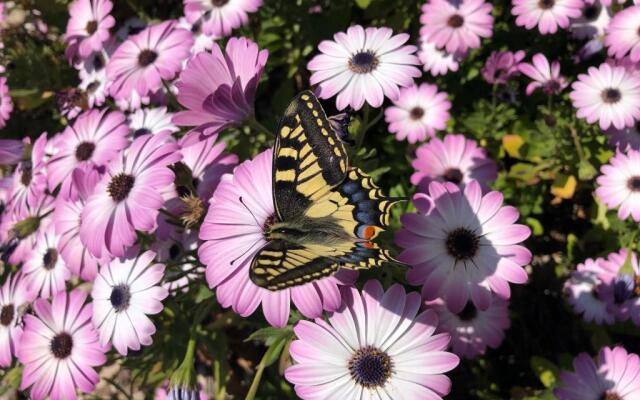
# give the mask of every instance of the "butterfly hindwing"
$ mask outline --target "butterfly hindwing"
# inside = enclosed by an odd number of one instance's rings
[[[319,102],[312,92],[306,91],[298,95],[289,105],[281,121],[275,145],[273,167],[273,196],[277,214],[280,220],[290,220],[299,217],[309,206],[312,202],[321,198],[333,188],[344,180],[347,173],[348,159],[344,144],[333,128]]]
[[[374,242],[351,242],[347,241],[329,246],[323,244],[313,243],[305,245],[292,245],[282,240],[273,240],[261,249],[254,258],[250,268],[250,277],[253,282],[270,290],[279,290],[317,280],[332,275],[341,268],[354,269],[366,269],[379,266],[383,263],[392,259],[386,250],[382,250]]]

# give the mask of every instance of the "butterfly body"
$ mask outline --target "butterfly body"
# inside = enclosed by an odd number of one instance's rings
[[[387,251],[380,249],[372,240],[388,224],[390,207],[398,200],[385,197],[369,176],[361,170],[349,166],[343,140],[335,130],[312,92],[302,92],[289,105],[281,122],[274,150],[273,169],[273,197],[276,210],[275,220],[265,226],[265,237],[268,242],[253,259],[250,270],[250,278],[258,285],[274,291],[302,284],[334,274],[339,268],[362,269],[378,266],[391,259]]]

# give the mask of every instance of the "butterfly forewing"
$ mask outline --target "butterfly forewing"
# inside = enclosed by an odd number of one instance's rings
[[[334,187],[342,182],[347,174],[348,160],[344,145],[332,127],[316,97],[308,90],[298,95],[289,105],[281,121],[274,152],[273,178],[274,185],[273,196],[277,214],[280,220],[292,220],[302,215],[312,202],[320,199]]]

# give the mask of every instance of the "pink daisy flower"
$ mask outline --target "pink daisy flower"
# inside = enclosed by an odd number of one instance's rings
[[[443,49],[450,53],[465,52],[471,48],[479,48],[481,38],[492,37],[494,20],[491,14],[493,6],[483,0],[462,0],[457,2],[445,0],[431,0],[422,6],[422,13],[420,19],[422,26],[420,30],[421,39],[435,44],[438,48]]]
[[[102,69],[102,70],[89,73],[82,71],[80,73],[81,82],[78,86],[85,94],[87,101],[88,109],[101,106],[105,103],[108,93],[108,87],[110,83],[106,76],[106,70]]]
[[[100,260],[93,256],[82,243],[80,237],[81,215],[87,200],[101,177],[95,169],[84,170],[77,167],[72,174],[73,184],[78,193],[77,199],[68,201],[58,200],[53,216],[53,221],[57,235],[59,235],[58,250],[60,255],[72,274],[86,281],[93,281],[97,275],[98,263],[106,264],[111,260],[107,254]]]
[[[227,43],[224,54],[217,44],[213,46],[211,53],[203,52],[196,55],[188,62],[176,85],[178,92],[177,101],[188,110],[179,112],[174,116],[173,121],[177,126],[197,126],[197,129],[206,135],[217,133],[229,125],[238,124],[253,113],[254,101],[258,83],[268,57],[268,50],[259,50],[258,45],[246,38],[231,38]]]
[[[445,75],[450,71],[454,72],[458,70],[460,61],[465,58],[466,54],[462,53],[448,53],[445,51],[439,49],[432,43],[425,40],[421,40],[420,47],[417,54],[419,59],[423,66],[423,70],[426,72],[428,71],[432,76]]]
[[[157,240],[150,248],[157,253],[156,259],[160,262],[166,264],[172,263],[177,266],[172,267],[166,271],[162,286],[168,290],[170,294],[175,294],[181,291],[187,292],[190,283],[200,278],[204,275],[205,271],[196,260],[189,254],[197,251],[199,243],[198,238],[198,232],[194,230],[182,230],[174,229],[168,238],[163,240]]]
[[[631,266],[630,271],[623,271],[623,268],[626,263],[628,252],[625,248],[616,253],[611,253],[606,260],[601,263],[608,273],[602,276],[603,282],[600,289],[600,295],[607,304],[607,311],[613,313],[619,321],[625,321],[631,319],[635,325],[640,325],[640,269],[636,253],[632,252],[629,257]]]
[[[461,357],[470,359],[485,354],[487,347],[497,349],[502,343],[505,337],[505,331],[511,326],[508,314],[508,302],[493,295],[490,306],[485,310],[480,310],[475,307],[472,302],[468,302],[460,313],[451,313],[442,299],[437,299],[426,304],[437,313],[439,322],[437,332],[444,332],[451,336],[452,351]]]
[[[624,57],[628,54],[633,62],[640,62],[640,5],[636,5],[627,8],[617,13],[613,18],[607,28],[605,43],[608,48],[608,55],[619,59]]]
[[[130,97],[134,91],[140,96],[146,96],[162,87],[162,80],[172,80],[182,68],[182,62],[189,56],[193,40],[191,33],[184,29],[176,28],[176,21],[166,21],[147,28],[141,32],[129,38],[119,46],[109,61],[106,70],[108,79],[113,81],[110,87],[110,94],[117,99]]]
[[[620,152],[625,152],[631,149],[640,151],[640,120],[632,127],[628,127],[621,129],[616,129],[612,127],[603,132],[607,135],[609,144]]]
[[[480,185],[472,180],[463,190],[451,183],[432,182],[429,186],[429,194],[417,193],[413,200],[418,212],[401,216],[403,228],[396,234],[396,243],[404,249],[398,258],[412,267],[407,274],[408,283],[415,285],[423,285],[422,294],[427,301],[442,297],[450,311],[457,313],[463,310],[469,299],[481,310],[487,310],[491,304],[491,292],[507,300],[510,296],[509,282],[523,285],[529,277],[523,267],[531,261],[531,252],[520,244],[530,236],[530,230],[526,225],[515,224],[519,216],[516,208],[502,205],[503,197],[501,193],[493,191],[483,196]]]
[[[573,361],[575,372],[563,371],[560,375],[560,387],[554,390],[554,394],[560,400],[633,400],[640,397],[640,359],[636,354],[628,353],[621,345],[614,348],[605,347],[600,350],[596,362],[586,353],[579,354]]]
[[[210,35],[217,39],[230,35],[232,30],[244,25],[248,22],[248,13],[252,13],[256,12],[263,2],[262,0],[184,0],[184,12],[187,19],[191,24],[201,19],[202,23],[202,29],[206,35]]]
[[[69,293],[61,292],[54,296],[51,303],[43,299],[36,300],[33,306],[36,315],[26,315],[24,331],[17,351],[19,361],[25,365],[22,376],[21,391],[31,387],[30,395],[33,400],[41,400],[48,397],[52,400],[76,400],[76,388],[85,393],[91,393],[100,379],[94,368],[103,365],[106,361],[103,348],[98,344],[98,335],[91,321],[92,304],[85,304],[87,294],[77,289]]]
[[[395,101],[400,97],[399,87],[407,87],[413,85],[413,79],[421,75],[420,70],[414,66],[421,64],[414,54],[417,49],[412,45],[404,45],[409,39],[409,35],[405,33],[394,35],[390,28],[364,28],[358,24],[348,28],[346,33],[340,31],[334,35],[334,41],[324,40],[317,46],[322,54],[315,56],[308,64],[308,69],[313,72],[310,81],[310,85],[318,85],[317,92],[320,98],[327,99],[337,95],[336,102],[338,110],[342,110],[349,106],[356,110],[361,109],[365,102],[374,107],[381,107],[385,96]]]
[[[30,158],[19,163],[12,177],[13,181],[12,188],[9,195],[9,202],[8,207],[11,213],[15,214],[19,218],[24,217],[28,208],[33,208],[38,204],[46,189],[46,170],[45,149],[47,146],[47,135],[46,132],[40,135],[33,145]],[[31,144],[28,138],[25,144]]]
[[[272,149],[261,153],[252,160],[245,161],[237,167],[232,175],[224,175],[210,200],[208,212],[200,230],[200,239],[205,241],[199,248],[198,254],[201,262],[206,265],[206,277],[209,287],[216,289],[217,299],[223,307],[231,307],[237,313],[243,316],[251,315],[261,304],[266,319],[271,325],[280,327],[285,326],[289,318],[291,301],[306,318],[318,318],[324,310],[333,311],[338,309],[341,303],[339,285],[352,285],[357,274],[353,271],[341,270],[336,275],[299,286],[278,291],[270,291],[254,284],[249,277],[249,267],[256,253],[267,243],[264,237],[265,225],[273,221],[275,210],[271,193],[272,183]]]
[[[56,234],[52,223],[47,226],[41,230],[38,235],[35,245],[25,262],[22,269],[25,279],[33,290],[42,298],[49,298],[57,293],[65,290],[66,281],[70,280],[71,274],[63,259],[58,252],[59,238]]]
[[[0,139],[0,165],[11,165],[16,164],[23,158],[25,145],[23,141],[11,139]]]
[[[229,154],[224,151],[226,146],[224,142],[218,140],[218,135],[213,135],[205,139],[194,141],[188,136],[183,137],[179,143],[183,157],[182,162],[190,169],[192,178],[192,186],[196,191],[196,195],[205,202],[209,201],[224,174],[231,173],[238,162],[238,157],[234,154]]]
[[[565,29],[569,26],[570,18],[576,18],[580,17],[583,4],[583,0],[512,0],[512,13],[516,17],[516,25],[523,26],[527,29],[533,29],[536,25],[540,33],[544,35],[557,33],[558,27]]]
[[[156,330],[154,325],[147,315],[156,314],[162,311],[163,307],[162,302],[168,295],[167,289],[158,285],[163,277],[165,266],[161,264],[153,263],[156,253],[152,251],[147,251],[135,257],[136,249],[132,251],[126,258],[115,259],[110,263],[102,267],[94,283],[91,295],[94,300],[93,322],[100,335],[100,344],[106,346],[110,341],[119,353],[126,356],[129,349],[140,350],[141,345],[149,346],[152,342],[152,336]]]
[[[61,185],[60,195],[62,199],[76,199],[78,194],[71,175],[72,171],[77,168],[105,168],[110,161],[117,157],[122,150],[128,146],[129,142],[128,137],[129,131],[124,114],[120,112],[109,112],[108,109],[100,110],[94,109],[81,114],[72,125],[67,126],[63,132],[55,141],[55,153],[47,163],[47,174],[49,190],[53,192],[57,186]]]
[[[609,163],[602,166],[601,169],[602,174],[597,179],[597,187],[595,192],[599,199],[610,209],[618,208],[618,217],[623,220],[631,216],[635,222],[640,222],[640,152],[635,150],[629,150],[626,154],[619,152],[609,160]]]
[[[525,58],[525,52],[521,50],[516,52],[504,51],[493,51],[486,61],[481,71],[483,78],[490,84],[505,84],[519,74],[519,70],[520,62]]]
[[[12,356],[16,354],[18,345],[23,332],[22,317],[28,306],[37,296],[35,292],[29,287],[25,281],[21,272],[14,275],[9,275],[4,283],[0,288],[0,367],[6,368],[10,366],[12,362]]]
[[[560,73],[560,64],[556,59],[550,64],[544,54],[538,53],[533,56],[532,60],[532,64],[526,63],[520,63],[519,70],[534,81],[527,85],[526,91],[527,95],[531,95],[535,90],[539,88],[548,95],[559,93],[565,89],[568,84],[565,79]]]
[[[178,26],[181,28],[186,29],[192,32],[193,37],[194,41],[191,51],[192,56],[204,51],[210,51],[215,43],[216,37],[209,35],[204,32],[202,27],[203,23],[201,19],[196,20],[195,22],[191,23],[184,17],[179,19]]]
[[[580,74],[577,81],[572,84],[573,91],[569,94],[577,111],[577,116],[584,119],[591,124],[597,121],[602,129],[607,129],[612,125],[619,129],[633,125],[635,121],[640,120],[640,75],[634,73],[621,66],[612,66],[604,62],[599,68],[589,67],[588,74]]]
[[[418,186],[419,190],[426,193],[430,183],[434,181],[445,182],[450,182],[463,187],[473,180],[477,181],[485,191],[497,176],[497,167],[494,161],[487,157],[486,150],[478,146],[476,140],[466,139],[463,135],[455,134],[447,134],[443,140],[434,137],[429,143],[421,145],[416,151],[416,159],[411,163],[415,171],[411,177],[411,184]]]
[[[114,4],[108,0],[75,0],[69,7],[70,18],[67,24],[64,38],[69,48],[67,51],[68,57],[71,59],[79,55],[80,58],[86,58],[93,52],[101,50],[104,43],[109,39],[110,35],[109,30],[115,26],[115,20],[110,14]]]
[[[420,297],[417,293],[406,293],[402,286],[395,284],[385,292],[381,284],[373,280],[366,283],[362,292],[354,288],[342,288],[343,306],[329,315],[328,320],[318,318],[313,322],[300,320],[294,328],[297,339],[291,345],[289,351],[295,363],[285,370],[285,378],[295,385],[296,394],[303,399],[334,399],[351,400],[387,397],[397,399],[440,399],[450,392],[451,382],[445,373],[455,368],[460,362],[456,355],[445,351],[450,339],[448,334],[434,334],[438,323],[436,313],[430,310],[419,313]]]
[[[6,127],[6,123],[9,119],[10,115],[13,110],[13,103],[11,98],[9,94],[9,88],[7,84],[7,77],[0,77],[0,128]]]
[[[134,140],[130,147],[110,163],[105,175],[97,185],[93,193],[88,199],[82,212],[80,232],[81,240],[93,255],[99,258],[106,252],[117,257],[123,256],[127,248],[134,244],[137,237],[136,230],[149,233],[157,228],[156,218],[164,202],[161,191],[173,183],[174,173],[168,166],[180,160],[181,155],[177,144],[169,141],[171,132],[164,132],[154,135],[144,135]]]
[[[406,138],[410,144],[425,140],[428,136],[433,138],[438,130],[445,129],[450,116],[449,111],[451,107],[451,102],[447,100],[447,92],[438,92],[438,87],[433,84],[424,83],[419,86],[414,85],[400,90],[400,97],[394,102],[394,106],[388,107],[385,111],[385,119],[389,126],[389,132],[395,133],[396,139],[400,141]]]
[[[613,324],[615,321],[615,316],[607,308],[607,302],[602,298],[601,287],[603,283],[603,279],[608,282],[615,276],[618,270],[612,271],[604,264],[602,258],[593,259],[589,258],[583,263],[578,264],[576,270],[571,272],[571,277],[564,283],[564,291],[575,313],[582,314],[584,320],[588,322],[594,322],[598,324]]]
[[[579,18],[572,19],[569,29],[574,37],[578,39],[587,39],[604,36],[605,31],[609,24],[611,19],[611,10],[603,1],[595,0],[592,3],[586,2],[581,9],[581,14]]]
[[[147,134],[156,134],[163,131],[177,132],[180,129],[172,123],[173,113],[168,112],[166,107],[158,107],[156,108],[144,108],[137,110],[128,116],[128,123],[134,138]]]

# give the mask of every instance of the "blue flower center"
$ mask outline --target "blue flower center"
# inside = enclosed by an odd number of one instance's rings
[[[373,52],[369,51],[363,51],[358,53],[357,53],[349,60],[348,65],[351,71],[355,73],[362,74],[369,73],[375,69],[379,63],[378,59]]]
[[[127,309],[129,306],[131,295],[129,287],[126,285],[122,284],[113,287],[110,297],[110,301],[113,307],[116,312],[120,312]]]
[[[372,346],[368,346],[360,349],[355,352],[348,364],[348,368],[354,381],[360,385],[369,388],[383,386],[391,375],[393,366],[391,358],[384,352]]]

